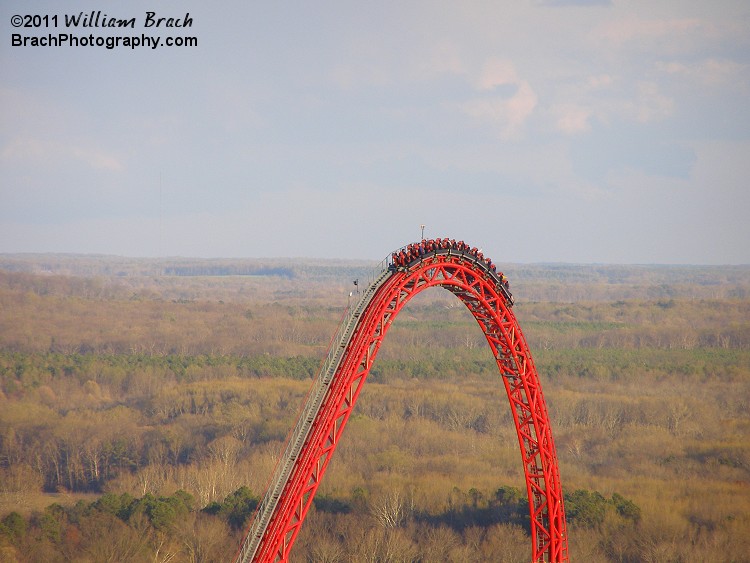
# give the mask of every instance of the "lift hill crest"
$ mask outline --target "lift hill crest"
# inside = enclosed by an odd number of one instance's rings
[[[386,333],[400,311],[412,297],[430,287],[441,287],[453,293],[471,312],[485,335],[505,387],[517,433],[529,502],[532,562],[568,562],[567,534],[557,458],[547,409],[537,372],[527,344],[512,309],[513,299],[507,279],[477,248],[452,239],[431,239],[413,243],[394,252],[371,274],[358,302],[348,309],[333,339],[321,369],[306,399],[301,415],[290,436],[268,487],[235,558],[235,563],[286,561]]]

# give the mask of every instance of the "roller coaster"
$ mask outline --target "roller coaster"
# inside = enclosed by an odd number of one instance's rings
[[[410,244],[392,253],[368,276],[358,301],[347,309],[305,402],[298,421],[290,434],[264,497],[260,503],[234,559],[234,563],[267,563],[288,561],[291,549],[386,334],[401,309],[415,296],[426,289],[439,286],[453,293],[471,312],[485,335],[507,393],[519,443],[529,503],[531,550],[531,559],[534,563],[568,561],[566,526],[558,464],[547,409],[538,375],[527,344],[512,309],[513,299],[507,279],[479,249],[452,239],[430,239]]]

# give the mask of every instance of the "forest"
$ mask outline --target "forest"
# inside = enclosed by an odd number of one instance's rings
[[[0,562],[63,561],[202,562],[231,560],[256,507],[355,286],[375,264],[343,261],[223,260],[155,260],[55,255],[4,255],[0,265]],[[515,311],[530,345],[550,412],[564,491],[571,561],[750,562],[750,267],[506,265],[516,299]],[[515,429],[494,361],[475,320],[452,294],[436,288],[419,295],[401,313],[388,334],[294,548],[292,562],[528,562],[530,550],[528,505]]]

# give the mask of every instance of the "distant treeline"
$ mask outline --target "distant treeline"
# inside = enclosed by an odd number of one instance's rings
[[[0,254],[0,271],[87,277],[109,277],[113,278],[150,277],[162,274],[181,276],[220,276],[237,275],[282,276],[307,282],[329,283],[334,282],[348,283],[357,278],[363,279],[377,267],[378,263],[372,260],[293,258],[183,258],[179,257],[141,258],[101,255],[53,254]],[[633,290],[632,299],[674,297],[685,293],[685,286],[692,288],[689,297],[746,298],[750,291],[750,265],[628,265],[606,264],[515,264],[503,263],[500,256],[492,256],[498,266],[510,279],[512,284],[518,284],[528,292],[530,287],[562,290],[566,301],[572,301],[569,292],[571,287],[583,289],[587,300],[595,299],[588,290],[594,287],[616,287]],[[548,300],[546,295],[526,297],[535,300]],[[607,295],[607,299],[617,300],[624,297]],[[644,288],[650,288],[649,294],[644,296]]]
[[[164,275],[175,276],[277,276],[291,279],[295,277],[294,271],[290,268],[278,267],[257,267],[242,265],[203,265],[195,264],[186,266],[175,266],[165,267],[164,271]]]

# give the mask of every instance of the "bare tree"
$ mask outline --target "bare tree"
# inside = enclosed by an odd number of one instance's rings
[[[414,499],[412,494],[399,490],[394,489],[376,498],[372,503],[370,509],[371,513],[381,527],[385,529],[401,527],[413,512],[414,508]]]

